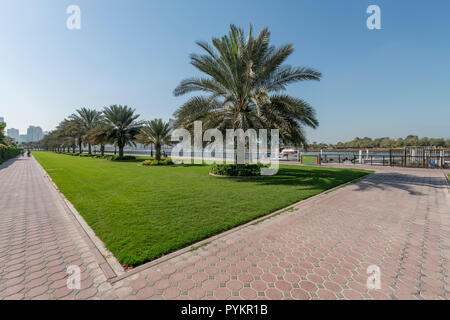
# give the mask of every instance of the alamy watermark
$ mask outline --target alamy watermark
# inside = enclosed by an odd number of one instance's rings
[[[274,175],[278,172],[279,166],[279,129],[270,129],[270,137],[267,129],[249,129],[245,131],[241,129],[225,129],[225,138],[219,129],[208,129],[203,134],[202,121],[194,121],[194,135],[193,140],[190,132],[185,129],[175,129],[172,134],[171,140],[178,143],[172,149],[171,156],[174,162],[178,163],[182,163],[187,160],[196,164],[209,163],[226,164],[262,163],[268,166],[261,169],[261,175]]]
[[[77,289],[77,290],[81,289],[81,271],[79,266],[73,265],[69,265],[71,266],[68,266],[66,271],[69,276],[68,277],[66,283],[68,289],[73,290]]]
[[[366,23],[366,25],[369,30],[380,30],[381,28],[381,10],[379,6],[377,5],[371,5],[366,9],[366,13],[371,15],[367,18]]]
[[[71,15],[67,18],[66,23],[66,25],[69,30],[77,30],[81,29],[81,10],[79,6],[77,5],[69,5],[66,10],[66,13]]]
[[[368,290],[374,290],[381,289],[381,271],[379,266],[375,265],[370,265],[367,269],[366,271],[369,276],[366,282],[366,286]]]

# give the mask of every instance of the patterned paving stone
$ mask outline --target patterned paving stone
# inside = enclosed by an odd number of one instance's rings
[[[67,275],[66,270],[68,265],[78,264],[79,266],[92,260],[94,256],[82,236],[82,231],[76,223],[71,213],[64,208],[64,204],[55,189],[50,187],[36,161],[32,158],[22,157],[0,165],[0,237],[1,241],[0,258],[0,299],[57,299],[64,298],[72,294],[73,290],[67,289],[66,280]],[[89,274],[85,275],[79,295],[83,293],[86,299],[92,295],[83,292],[83,285],[90,286]],[[50,295],[48,290],[54,290]],[[107,277],[103,276],[104,283]],[[66,258],[71,256],[72,260]]]

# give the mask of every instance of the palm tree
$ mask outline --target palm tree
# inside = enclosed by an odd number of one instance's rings
[[[156,119],[149,121],[141,128],[140,133],[136,137],[136,141],[145,145],[153,144],[155,148],[155,157],[158,162],[161,158],[161,148],[163,145],[167,145],[171,144],[170,126],[168,122],[163,122],[162,119]]]
[[[134,141],[135,137],[140,131],[142,123],[137,120],[140,114],[135,114],[135,110],[126,106],[117,105],[113,105],[109,107],[105,107],[103,112],[105,125],[108,134],[108,138],[112,143],[116,144],[119,149],[119,157],[123,157],[124,153],[124,147],[127,145],[135,145]]]
[[[87,140],[87,136],[88,132],[98,125],[98,122],[101,118],[101,112],[97,111],[93,109],[82,108],[76,110],[76,114],[72,114],[69,118],[77,123],[83,133],[84,140]],[[88,153],[91,154],[91,144],[88,140]],[[81,154],[81,149],[80,152]]]
[[[105,145],[111,142],[111,137],[110,139],[108,127],[104,122],[100,122],[97,127],[94,128],[89,131],[87,139],[92,145],[100,145],[100,150],[102,158],[104,155],[105,149]]]
[[[82,142],[83,131],[75,120],[64,119],[57,127],[57,130],[54,131],[53,135],[62,141],[63,146],[68,148],[72,147],[72,152],[75,153],[75,148],[78,142],[80,146]],[[81,146],[80,147],[80,153],[81,151]]]
[[[202,55],[191,54],[191,64],[204,73],[205,77],[187,79],[182,81],[174,91],[175,97],[197,91],[205,92],[206,96],[194,96],[175,112],[176,119],[175,127],[182,127],[192,129],[194,120],[202,120],[204,130],[211,128],[226,129],[279,129],[281,139],[286,143],[292,143],[297,146],[306,145],[306,140],[303,130],[304,125],[316,128],[318,124],[314,110],[306,101],[282,93],[290,83],[307,80],[320,80],[321,73],[311,68],[303,67],[294,67],[282,64],[294,50],[292,44],[285,45],[277,48],[269,44],[270,34],[268,28],[261,30],[254,38],[251,25],[249,32],[246,38],[243,30],[231,24],[229,35],[225,35],[221,39],[213,38],[212,45],[205,42],[196,42],[207,53]]]

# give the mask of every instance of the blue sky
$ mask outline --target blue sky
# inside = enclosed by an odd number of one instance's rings
[[[446,0],[419,1],[341,0],[293,0],[269,1],[263,0],[117,1],[96,0],[78,1],[49,0],[45,1],[1,0],[0,6],[0,116],[4,117],[9,127],[19,128],[23,134],[28,125],[39,125],[45,130],[53,129],[59,121],[80,107],[100,108],[113,104],[124,104],[136,108],[144,119],[161,118],[168,119],[187,97],[173,97],[172,91],[182,79],[199,74],[189,63],[189,54],[202,52],[195,44],[195,40],[207,40],[227,33],[230,23],[247,29],[251,22],[256,30],[268,26],[272,33],[272,43],[276,45],[293,43],[296,49],[287,62],[292,65],[314,67],[324,74],[321,82],[304,82],[291,85],[288,93],[306,100],[316,109],[320,125],[316,130],[307,130],[309,141],[335,142],[360,137],[404,136],[411,134],[450,138],[450,98],[450,3]],[[371,4],[380,5],[382,30],[367,30],[366,25],[366,8]],[[66,25],[66,9],[71,3],[81,7],[81,30],[67,30]]]

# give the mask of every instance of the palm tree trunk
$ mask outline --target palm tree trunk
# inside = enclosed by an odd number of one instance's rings
[[[102,158],[104,156],[105,146],[106,145],[101,145],[100,148]]]
[[[119,146],[119,157],[123,157],[124,155],[124,147],[119,145],[118,148]]]
[[[88,154],[89,154],[93,153],[91,151],[91,145],[92,144],[88,143]]]
[[[79,142],[79,152],[81,155],[82,151],[82,144],[83,143]]]
[[[159,144],[155,144],[155,157],[158,162],[161,158],[161,145]]]

